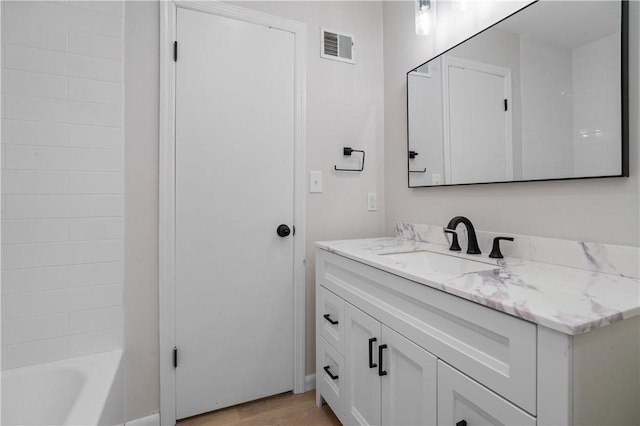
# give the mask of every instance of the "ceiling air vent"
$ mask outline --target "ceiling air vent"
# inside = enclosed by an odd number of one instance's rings
[[[353,64],[355,63],[354,58],[354,44],[352,36],[323,28],[321,28],[321,57],[328,59],[336,60]]]

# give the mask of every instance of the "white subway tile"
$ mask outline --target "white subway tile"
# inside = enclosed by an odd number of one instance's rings
[[[66,194],[68,189],[67,172],[51,171],[42,171],[8,170],[2,170],[2,192],[5,194]]]
[[[69,31],[69,52],[72,53],[123,61],[123,40],[119,38],[107,37],[83,32]]]
[[[77,147],[96,148],[122,149],[123,145],[123,132],[122,128],[95,126],[69,125],[69,145]]]
[[[25,318],[67,312],[70,306],[69,289],[63,289],[61,290],[49,291],[9,295],[5,296],[6,300],[6,319]]]
[[[69,194],[123,194],[124,189],[123,174],[119,173],[87,172],[69,172]]]
[[[70,101],[68,103],[68,112],[69,110],[68,122],[72,124],[98,125],[105,126],[122,127],[123,123],[123,105],[116,105],[95,103]]]
[[[81,265],[73,265],[69,267],[69,286],[74,287],[88,286],[95,285],[120,283],[124,281],[124,262],[111,262],[109,263],[97,263]]]
[[[5,97],[5,117],[9,119],[32,120],[36,121],[57,122],[65,123],[69,117],[69,105],[67,101],[54,99],[12,95],[7,94]]]
[[[42,24],[56,25],[62,27],[66,27],[67,23],[67,7],[50,1],[8,1],[3,4],[3,11],[4,17],[22,19]]]
[[[16,2],[6,2],[4,13],[6,17],[25,19],[33,22],[48,25],[53,25],[71,29],[122,38],[123,20],[122,16],[95,11],[79,7],[79,3],[68,3],[77,7],[69,7],[63,4],[48,2],[14,1]],[[114,11],[117,8],[112,6]]]
[[[73,312],[69,313],[69,320],[70,326],[69,330],[70,334],[79,334],[119,328],[123,327],[124,317],[122,306],[116,306],[107,308]]]
[[[106,1],[70,1],[68,6],[84,8],[95,11],[120,16],[124,16],[124,2],[117,0],[110,0]]]
[[[4,119],[2,123],[2,144],[36,145],[65,146],[67,142],[68,133],[66,124],[13,120],[8,120]]]
[[[53,290],[66,288],[69,281],[69,270],[67,266],[59,267],[2,270],[2,294],[14,294]]]
[[[77,287],[72,289],[66,290],[68,292],[69,306],[70,311],[74,311],[94,309],[115,306],[122,306],[122,284],[117,284],[113,285],[109,285],[82,287]]]
[[[42,243],[6,245],[3,249],[2,263],[4,268],[13,269],[36,267],[56,266],[89,263],[119,261],[123,260],[123,240],[106,240],[102,241],[55,243]]]
[[[87,171],[121,171],[123,167],[122,150],[102,150],[77,148],[11,145],[6,148],[6,165],[7,169],[54,170]]]
[[[2,244],[28,243],[49,242],[64,242],[69,240],[69,221],[66,219],[54,219],[26,220],[20,219],[16,220],[6,219],[2,219]]]
[[[70,225],[69,239],[73,241],[109,240],[110,239],[120,239],[124,238],[124,222],[123,218],[84,218],[82,219],[70,219]]]
[[[74,30],[115,37],[123,38],[123,19],[121,16],[111,15],[79,8],[70,7],[68,17],[68,28]]]
[[[68,68],[68,54],[15,45],[4,45],[4,63],[3,67],[6,69],[14,69],[53,74],[66,75]]]
[[[66,123],[122,127],[122,113],[123,109],[121,105],[113,105],[62,100],[7,94],[5,98],[5,118],[14,119]]]
[[[14,368],[47,362],[122,349],[123,345],[123,334],[122,329],[114,329],[101,332],[75,335],[11,345],[6,346],[3,358],[5,369]]]
[[[123,213],[123,197],[119,195],[70,195],[66,196],[58,195],[7,195],[5,203],[5,218],[47,218],[80,217],[121,217]]]
[[[67,47],[67,32],[64,28],[54,27],[40,23],[36,23],[25,20],[6,17],[2,19],[2,42],[5,43],[59,51],[66,51]]]
[[[67,335],[69,332],[69,316],[66,312],[62,314],[58,314],[32,318],[9,320],[3,321],[2,328],[3,333],[2,337],[4,346],[5,345],[51,338]],[[116,326],[109,328],[118,328]]]
[[[121,105],[123,104],[123,85],[119,83],[104,82],[95,80],[80,79],[74,78],[69,78],[69,99],[74,100],[98,103]]]
[[[4,68],[13,69],[77,77],[116,82],[122,82],[123,70],[123,62],[100,58],[70,54],[14,45],[4,45],[5,57]]]
[[[63,99],[67,99],[67,78],[62,76],[13,70],[2,70],[2,89],[3,93]]]

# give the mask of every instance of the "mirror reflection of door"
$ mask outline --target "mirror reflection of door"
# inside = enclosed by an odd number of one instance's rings
[[[510,102],[511,98],[511,71],[506,68],[450,57],[443,57],[443,95],[444,105],[443,112],[445,184],[509,181],[513,179],[513,155]]]

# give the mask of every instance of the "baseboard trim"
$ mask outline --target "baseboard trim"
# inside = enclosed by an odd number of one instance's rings
[[[310,374],[306,376],[305,377],[305,392],[316,389],[316,375],[314,374]]]
[[[160,413],[154,413],[154,414],[144,417],[125,422],[125,426],[160,426]]]

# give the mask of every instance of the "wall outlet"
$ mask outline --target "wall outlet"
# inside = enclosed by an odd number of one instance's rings
[[[367,203],[368,211],[377,211],[377,197],[376,193],[368,193]]]
[[[309,174],[309,192],[312,193],[322,193],[323,189],[322,180],[322,172],[320,171],[310,171]]]

